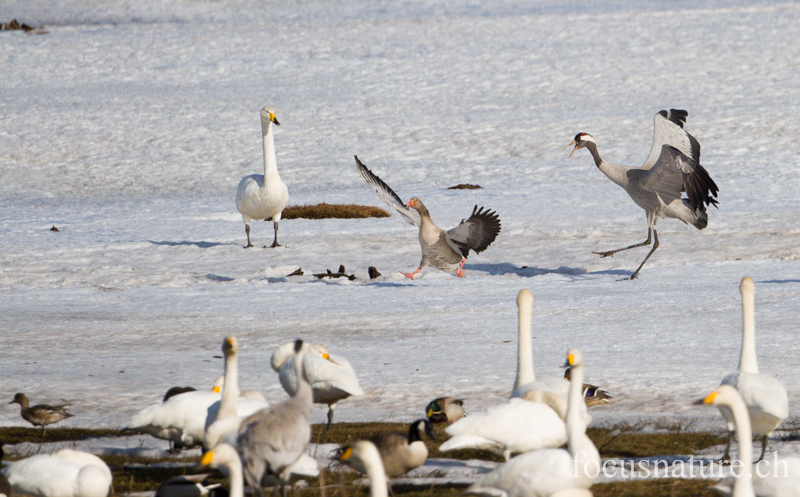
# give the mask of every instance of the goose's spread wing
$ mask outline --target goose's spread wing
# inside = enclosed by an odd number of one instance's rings
[[[669,145],[664,145],[657,161],[650,170],[633,169],[628,173],[635,176],[632,180],[638,183],[643,190],[657,193],[666,205],[681,197],[681,193],[686,191],[690,206],[695,210],[705,211],[707,205],[716,205],[717,201],[713,197],[717,197],[718,187],[705,169],[697,162],[676,148]]]
[[[650,169],[655,165],[661,155],[663,146],[670,145],[674,147],[690,158],[696,163],[700,164],[700,146],[696,139],[684,130],[684,126],[689,113],[684,110],[671,109],[669,110],[662,110],[655,115],[654,120],[654,135],[651,150],[647,159],[641,169]]]
[[[460,253],[463,257],[467,257],[470,249],[478,253],[482,252],[495,240],[501,229],[501,224],[498,216],[495,212],[476,205],[471,215],[467,220],[463,220],[458,226],[444,233],[445,240],[452,249]]]
[[[383,201],[400,213],[409,224],[419,227],[421,223],[419,214],[414,210],[406,206],[400,198],[387,184],[374,174],[361,162],[357,156],[354,156],[357,166],[358,171],[367,184],[374,190]]]

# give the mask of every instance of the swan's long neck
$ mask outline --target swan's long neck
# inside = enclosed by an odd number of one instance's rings
[[[755,345],[754,304],[754,292],[752,288],[744,288],[745,284],[741,290],[742,296],[742,313],[743,325],[742,344],[739,368],[740,371],[751,373],[759,373]]]
[[[572,366],[566,418],[568,450],[575,463],[578,474],[583,478],[593,479],[599,469],[599,454],[595,446],[585,433],[586,427],[583,421],[580,406],[584,404],[583,393],[583,364]]]
[[[305,353],[301,351],[294,356],[293,360],[295,360],[295,368],[298,377],[297,380],[298,385],[296,394],[291,400],[297,403],[303,408],[307,418],[310,417],[311,409],[313,402],[313,391],[311,386],[306,379],[304,371],[304,366],[303,361]]]
[[[237,416],[237,399],[239,395],[238,382],[238,358],[236,353],[226,354],[225,361],[225,375],[220,406],[216,420]]]
[[[229,479],[230,483],[229,492],[229,497],[244,497],[243,467],[238,456],[228,463],[227,467],[229,471]]]
[[[752,481],[752,432],[750,422],[749,414],[746,406],[740,398],[728,405],[733,414],[736,430],[736,434],[739,445],[739,458],[741,471],[738,478],[735,478],[733,488],[732,497],[755,497]]]
[[[532,311],[532,298],[518,298],[519,313],[518,322],[518,359],[517,374],[514,386],[515,389],[528,383],[535,381],[535,377],[532,353],[531,323]]]
[[[385,471],[379,454],[376,447],[372,446],[368,452],[364,457],[364,461],[367,471],[367,475],[370,480],[370,497],[388,497],[387,481]]]
[[[262,120],[263,148],[264,162],[265,174],[264,172],[265,179],[280,178],[278,173],[274,142],[272,130],[272,122],[268,121]]]

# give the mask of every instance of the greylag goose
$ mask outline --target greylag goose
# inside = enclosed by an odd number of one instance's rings
[[[21,406],[21,417],[35,426],[41,426],[42,430],[42,437],[44,437],[46,426],[74,416],[68,410],[70,404],[60,405],[55,405],[41,404],[33,406],[29,406],[29,401],[26,395],[22,393],[16,393],[13,399],[9,404],[17,403]]]
[[[240,181],[237,189],[236,200],[237,210],[241,213],[247,237],[247,245],[243,248],[249,248],[253,246],[250,239],[250,220],[263,220],[272,221],[274,226],[274,240],[271,248],[280,246],[277,239],[279,223],[282,212],[288,203],[288,190],[278,173],[272,129],[272,124],[280,125],[271,106],[264,106],[261,111],[261,116],[264,168],[264,174],[254,174],[243,177]]]
[[[292,467],[304,453],[311,436],[310,415],[313,402],[313,392],[304,372],[302,340],[296,340],[294,348],[294,360],[299,379],[296,394],[282,403],[259,411],[244,419],[239,427],[238,448],[247,484],[255,489],[260,489],[264,483],[273,479],[285,490],[285,485],[290,482]]]
[[[730,385],[738,390],[748,409],[752,432],[762,438],[762,449],[759,461],[764,458],[768,446],[769,435],[789,414],[787,391],[779,380],[765,373],[759,373],[755,345],[754,294],[754,283],[750,277],[744,277],[739,285],[742,298],[742,311],[743,321],[742,342],[739,366],[737,371],[729,374],[723,378],[720,385]],[[726,462],[730,460],[730,449],[735,430],[735,425],[732,411],[724,404],[720,404],[720,411],[728,424],[728,438],[722,461]]]
[[[429,421],[434,424],[443,423],[451,424],[461,418],[467,415],[463,407],[464,400],[451,397],[440,397],[430,402],[426,408],[426,415]]]
[[[650,153],[643,166],[638,168],[605,162],[600,156],[594,138],[586,133],[578,133],[568,147],[575,145],[569,157],[577,150],[586,148],[590,151],[597,167],[610,179],[625,190],[637,205],[646,211],[648,230],[647,241],[615,250],[594,253],[603,257],[613,256],[617,252],[650,245],[652,236],[655,240],[652,248],[635,272],[627,280],[636,279],[640,270],[659,245],[656,227],[657,219],[665,217],[674,218],[702,230],[709,224],[706,206],[717,204],[718,187],[700,163],[700,146],[696,139],[683,129],[689,112],[682,110],[670,109],[659,111],[654,118],[654,138]],[[681,198],[684,191],[688,198]]]
[[[360,396],[364,394],[353,369],[349,362],[343,357],[329,353],[326,347],[320,344],[304,344],[304,363],[305,375],[312,387],[314,403],[324,404],[328,405],[327,425],[329,429],[334,416],[334,409],[338,402],[351,396]],[[295,361],[290,360],[293,356],[294,343],[287,343],[277,349],[273,354],[271,360],[272,368],[279,373],[279,379],[285,391],[290,395],[294,395],[298,388],[300,376],[295,366]]]
[[[601,467],[599,452],[585,433],[586,426],[583,421],[581,408],[585,407],[582,394],[583,374],[583,357],[579,349],[571,349],[567,356],[567,364],[573,368],[567,412],[567,439],[568,449],[542,449],[523,454],[500,466],[468,488],[466,493],[470,494],[492,496],[502,495],[520,497],[548,497],[565,495],[592,495],[588,491]]]
[[[436,439],[431,428],[430,422],[426,419],[421,419],[412,423],[407,434],[395,432],[379,433],[368,438],[378,450],[387,479],[401,476],[425,463],[428,456],[428,450],[421,438],[420,431],[424,430],[427,436],[435,441]],[[342,454],[348,451],[352,451],[354,447],[352,445],[339,450],[339,459],[355,470],[363,474],[369,473],[358,458],[341,458]]]
[[[755,464],[756,471],[753,471],[752,456],[752,433],[750,423],[752,416],[739,390],[730,385],[722,385],[699,402],[709,405],[717,406],[720,410],[725,409],[731,413],[739,445],[739,461],[738,470],[731,471],[733,476],[727,477],[710,488],[721,495],[733,497],[800,497],[800,458],[794,457],[775,459],[775,464]]]
[[[399,196],[384,182],[367,168],[358,158],[354,155],[359,173],[368,185],[378,194],[381,199],[400,213],[406,221],[419,228],[419,240],[422,252],[422,259],[418,269],[410,273],[400,273],[411,279],[425,267],[430,266],[448,273],[454,273],[461,278],[465,273],[463,267],[470,250],[480,253],[493,243],[500,231],[501,224],[498,216],[495,212],[476,205],[468,219],[464,220],[455,228],[445,231],[434,224],[426,207],[417,197],[413,198],[407,203],[403,203]]]

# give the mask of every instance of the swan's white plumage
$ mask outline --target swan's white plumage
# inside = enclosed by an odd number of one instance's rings
[[[548,405],[515,398],[502,405],[496,406],[484,412],[474,413],[457,421],[446,428],[445,432],[452,437],[440,446],[439,450],[443,452],[459,449],[470,448],[487,450],[503,455],[508,459],[512,455],[547,447],[558,447],[567,441],[565,424],[554,409]]]
[[[221,396],[217,383],[222,386],[222,379],[220,376],[215,383],[214,391],[209,392],[193,391],[173,396],[166,401],[149,407],[141,411],[132,418],[129,428],[139,430],[161,439],[167,440],[187,446],[200,445],[202,441],[209,407],[220,400]]]
[[[752,451],[752,433],[749,421],[750,417],[747,406],[737,389],[729,385],[722,385],[705,398],[704,403],[727,408],[732,415],[738,441],[740,462],[749,462],[738,466],[738,478],[730,476],[710,488],[722,495],[734,497],[800,497],[800,459],[795,457],[761,461],[756,467],[748,463],[753,460]]]
[[[349,362],[343,357],[328,353],[327,348],[319,344],[308,345],[304,343],[304,357],[303,364],[306,375],[312,387],[314,403],[327,404],[329,408],[328,420],[332,420],[332,413],[336,403],[350,396],[362,396],[364,393],[358,382],[355,372]],[[288,359],[293,356],[294,343],[287,343],[276,350],[273,354],[271,361],[272,368],[279,373],[279,379],[285,391],[290,395],[294,395],[298,388],[299,380],[293,361]]]
[[[3,473],[8,479],[16,492],[28,494],[38,497],[107,497],[111,483],[110,469],[103,462],[101,467],[95,463],[92,454],[83,455],[71,450],[66,452],[61,450],[59,456],[47,454],[36,455],[13,463],[3,469]]]
[[[579,350],[571,349],[568,354],[568,361],[573,368],[567,417],[568,450],[558,449],[544,449],[526,453],[514,458],[483,477],[468,489],[466,493],[502,497],[532,497],[575,496],[592,495],[588,491],[600,469],[600,458],[597,449],[585,433],[586,426],[583,422],[580,410],[575,408],[584,405],[582,393],[583,387],[583,357]]]
[[[278,173],[273,135],[273,123],[278,124],[273,107],[265,106],[261,111],[262,135],[264,166],[264,174],[254,174],[246,176],[241,179],[237,188],[236,201],[237,209],[240,213],[245,224],[248,241],[248,248],[250,245],[250,220],[271,220],[274,224],[275,238],[273,246],[277,245],[277,231],[282,212],[288,203],[288,189]]]
[[[767,374],[759,372],[755,344],[754,295],[754,284],[751,278],[746,277],[741,280],[740,289],[742,297],[742,311],[743,321],[742,342],[739,369],[723,378],[721,385],[729,385],[737,389],[748,410],[752,432],[762,437],[767,436],[788,416],[788,398],[786,390],[779,380]],[[728,424],[729,434],[734,431],[733,412],[722,404],[719,409]],[[730,437],[725,455],[729,455]]]

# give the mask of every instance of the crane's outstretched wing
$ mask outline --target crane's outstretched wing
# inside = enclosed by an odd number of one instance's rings
[[[389,186],[373,173],[361,162],[357,156],[354,156],[357,166],[358,171],[367,184],[375,191],[382,200],[401,214],[408,223],[420,227],[421,221],[418,212],[406,206],[400,198]]]
[[[657,193],[666,204],[670,204],[673,200],[681,198],[681,193],[685,191],[692,209],[696,210],[705,211],[707,205],[715,205],[719,202],[712,197],[717,197],[718,187],[705,169],[691,158],[676,148],[669,145],[664,145],[657,161],[650,170],[633,169],[628,173],[639,177],[632,178],[643,190]]]
[[[498,215],[493,211],[475,205],[472,214],[467,220],[463,220],[458,226],[444,233],[445,240],[452,249],[462,254],[463,257],[467,257],[470,249],[478,253],[482,252],[495,240],[501,229],[501,224]]]
[[[700,163],[700,146],[697,140],[683,129],[689,113],[685,110],[672,109],[659,111],[654,118],[654,135],[651,150],[641,169],[650,169],[655,165],[662,153],[663,145],[669,145],[674,147],[698,164]]]

